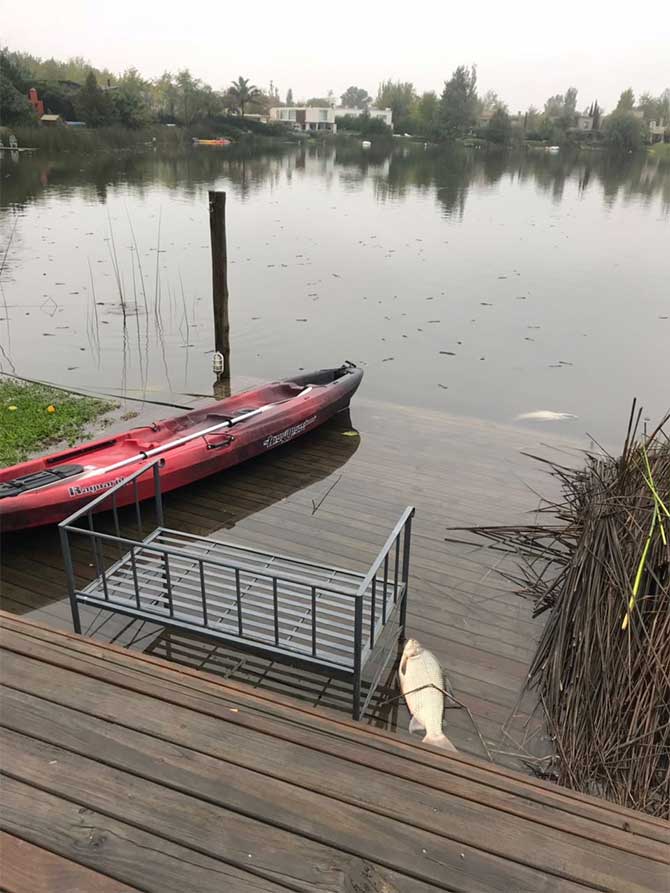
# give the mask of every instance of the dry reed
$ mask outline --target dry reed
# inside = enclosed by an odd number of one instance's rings
[[[641,413],[634,404],[622,453],[617,459],[603,450],[586,454],[586,464],[578,469],[548,461],[549,472],[561,481],[561,502],[545,502],[540,512],[552,516],[552,523],[518,527],[481,527],[468,529],[516,555],[518,571],[505,575],[535,602],[535,613],[550,613],[529,673],[529,685],[537,689],[556,748],[554,775],[560,783],[666,819],[670,817],[670,443],[665,431],[669,416],[649,435],[639,433]]]

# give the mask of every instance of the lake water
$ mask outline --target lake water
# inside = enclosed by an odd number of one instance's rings
[[[295,145],[252,152],[200,148],[169,157],[150,150],[137,156],[3,156],[0,168],[0,264],[6,252],[1,281],[0,362],[2,370],[67,386],[186,403],[196,394],[211,395],[213,334],[207,190],[227,191],[232,385],[350,360],[365,365],[364,393],[368,398],[440,409],[456,414],[512,423],[521,414],[542,409],[570,413],[578,419],[534,424],[565,433],[619,441],[633,396],[639,397],[653,420],[667,408],[670,398],[670,169],[639,158],[571,157],[532,152],[516,156],[470,150],[448,151],[401,143],[368,150],[352,145]]]

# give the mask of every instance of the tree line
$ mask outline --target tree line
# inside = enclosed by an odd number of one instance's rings
[[[596,99],[578,111],[578,89],[571,85],[564,93],[549,96],[542,111],[531,105],[526,111],[513,116],[504,102],[491,90],[479,95],[476,66],[459,66],[445,83],[440,96],[434,90],[418,94],[411,82],[385,81],[380,84],[375,106],[392,108],[395,131],[403,133],[417,134],[434,141],[449,141],[474,136],[495,143],[506,144],[517,138],[559,144],[571,139],[577,142],[580,138],[578,124],[580,117],[588,118],[590,138],[623,149],[635,149],[645,140],[649,124],[663,122],[666,128],[666,139],[670,139],[670,88],[666,88],[658,97],[645,92],[636,99],[631,88],[624,90],[615,109],[608,116]]]
[[[224,90],[218,91],[194,76],[188,69],[164,73],[158,78],[151,80],[144,78],[136,68],[130,68],[120,75],[115,75],[107,70],[94,68],[85,59],[75,58],[62,62],[51,59],[44,61],[25,53],[12,52],[0,48],[0,124],[29,124],[35,121],[35,111],[28,99],[28,90],[34,86],[48,113],[61,115],[66,120],[82,120],[91,128],[118,124],[133,129],[140,129],[154,123],[173,123],[187,126],[231,113],[264,112],[271,105],[280,103],[274,87],[265,93],[241,75]]]
[[[79,56],[63,62],[52,59],[42,60],[26,53],[10,52],[7,48],[0,50],[0,123],[10,124],[34,122],[35,113],[27,98],[28,88],[35,87],[48,110],[70,120],[83,120],[91,128],[117,123],[134,130],[155,123],[173,123],[187,126],[235,113],[266,113],[274,105],[336,106],[336,98],[331,90],[328,94],[295,101],[292,88],[288,88],[283,102],[273,82],[263,91],[241,75],[224,90],[216,90],[193,75],[189,69],[163,73],[158,79],[146,79],[133,67],[118,76],[105,69],[96,69]],[[442,91],[417,92],[412,82],[387,80],[380,82],[375,98],[361,87],[351,86],[338,98],[341,106],[365,112],[373,108],[391,108],[395,133],[416,135],[430,141],[452,141],[472,137],[499,144],[525,139],[555,144],[587,138],[576,129],[580,115],[590,119],[589,139],[624,150],[633,150],[644,142],[651,121],[665,122],[666,139],[670,140],[670,87],[657,96],[645,92],[636,98],[631,87],[623,91],[615,109],[607,115],[596,99],[578,111],[578,89],[571,85],[564,93],[549,96],[541,110],[531,106],[522,114],[513,115],[495,91],[479,92],[476,66],[460,65],[444,83]],[[364,115],[343,120],[340,126],[366,135],[385,132],[384,123]]]

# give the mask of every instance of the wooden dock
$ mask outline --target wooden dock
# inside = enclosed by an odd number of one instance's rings
[[[553,484],[541,465],[522,455],[520,450],[542,451],[547,429],[536,431],[454,417],[442,412],[369,402],[356,396],[349,419],[344,414],[302,438],[243,465],[166,497],[166,522],[170,527],[364,572],[374,558],[398,516],[409,502],[416,506],[411,563],[408,632],[436,653],[449,675],[458,698],[468,705],[496,763],[524,769],[528,760],[541,769],[547,745],[543,723],[534,713],[535,699],[522,691],[543,619],[533,620],[531,604],[520,598],[496,572],[505,557],[494,551],[479,551],[444,541],[453,525],[518,522],[538,505],[538,492],[551,493]],[[240,655],[205,642],[91,611],[84,615],[85,631],[100,641],[112,641],[262,687],[264,691],[298,697],[311,706],[349,709],[350,695],[337,683],[255,658]],[[2,538],[2,608],[65,630],[72,629],[61,553],[56,530],[39,530]],[[407,714],[396,700],[395,678],[389,677],[389,686],[367,720],[407,733]],[[459,748],[484,756],[480,740],[463,710],[448,710],[446,731]],[[75,568],[82,583],[93,576],[92,557],[81,550]],[[570,444],[552,435],[551,441],[564,448]]]
[[[584,893],[589,890],[623,893],[663,893],[669,881],[670,824],[545,784],[466,756],[441,753],[323,710],[317,711],[271,694],[126,649],[60,632],[1,612],[0,617],[0,659],[2,670],[0,737],[2,873],[0,887],[8,893],[70,893],[74,891],[173,893],[228,889],[237,893],[292,891],[346,893],[427,893],[438,890],[513,893]]]

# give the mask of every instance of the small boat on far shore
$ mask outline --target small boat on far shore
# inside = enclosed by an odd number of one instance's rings
[[[203,139],[192,137],[192,142],[194,146],[207,146],[224,147],[232,144],[231,140],[223,137],[211,139]]]

